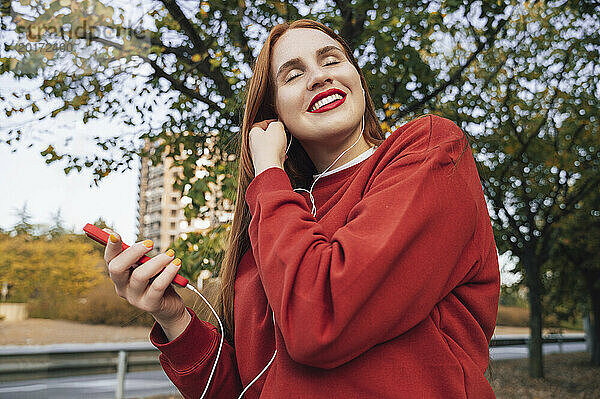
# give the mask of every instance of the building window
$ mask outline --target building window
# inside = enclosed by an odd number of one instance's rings
[[[175,222],[171,222],[171,229],[175,229],[176,227],[176,223]]]
[[[175,203],[179,200],[178,199],[177,196],[172,196],[172,202]]]
[[[177,214],[177,210],[171,210],[171,216],[176,216]]]
[[[171,235],[170,238],[171,238],[171,242],[174,242],[175,240],[176,235],[175,237],[175,235]]]

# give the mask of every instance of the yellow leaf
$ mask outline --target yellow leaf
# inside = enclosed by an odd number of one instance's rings
[[[285,3],[277,1],[273,4],[277,11],[282,15],[286,15],[287,13],[287,8],[285,4]]]

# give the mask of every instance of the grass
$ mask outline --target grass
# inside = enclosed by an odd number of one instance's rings
[[[490,365],[488,379],[498,399],[591,399],[600,398],[600,367],[592,367],[589,362],[589,353],[581,353],[555,354],[544,356],[545,379],[535,379],[528,376],[528,359],[492,361]]]

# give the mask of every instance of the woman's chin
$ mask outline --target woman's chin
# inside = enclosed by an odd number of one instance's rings
[[[343,137],[348,135],[348,132],[355,129],[356,125],[349,123],[347,119],[342,119],[338,121],[334,119],[325,123],[313,124],[307,125],[303,128],[300,128],[300,134],[292,134],[299,140],[305,142],[319,143],[321,145],[333,144]]]

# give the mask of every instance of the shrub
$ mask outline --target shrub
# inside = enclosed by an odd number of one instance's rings
[[[151,326],[154,320],[149,314],[130,305],[127,301],[116,294],[112,281],[107,278],[91,290],[79,304],[77,313],[71,315],[70,319],[73,320],[91,324],[100,324],[120,326],[128,326],[132,325],[143,326]]]
[[[500,306],[498,311],[497,320],[497,325],[505,326],[524,327],[529,327],[529,311],[527,308],[508,306]]]
[[[90,290],[86,296],[79,301],[64,297],[54,298],[52,306],[45,301],[38,302],[38,314],[50,315],[54,318],[59,318],[91,324],[100,324],[120,326],[152,326],[154,320],[151,315],[131,305],[127,301],[116,294],[112,281],[107,278]],[[177,293],[181,295],[186,305],[193,309],[202,320],[206,320],[219,327],[212,313],[200,297],[188,290],[177,288]],[[215,306],[219,286],[217,281],[212,281],[201,293]],[[52,310],[52,308],[60,310],[58,311]]]

